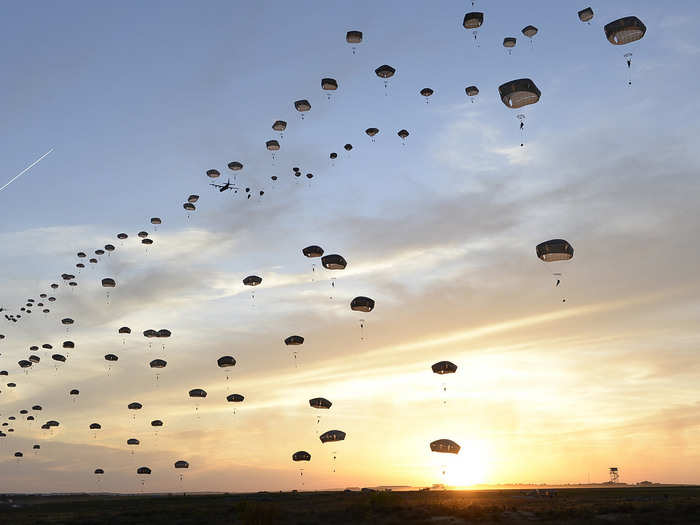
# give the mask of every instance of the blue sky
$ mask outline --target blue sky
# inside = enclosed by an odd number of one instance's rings
[[[577,481],[619,459],[629,478],[697,482],[697,411],[694,314],[697,310],[697,220],[697,100],[691,97],[700,49],[693,40],[692,21],[699,11],[692,3],[624,2],[594,6],[593,24],[580,24],[575,12],[586,6],[568,2],[478,2],[475,8],[486,12],[477,47],[461,23],[470,2],[417,3],[183,2],[12,6],[1,16],[4,132],[0,147],[4,182],[51,147],[56,151],[1,193],[4,214],[0,234],[6,249],[3,304],[16,306],[74,267],[76,251],[98,249],[122,230],[133,236],[116,253],[80,274],[78,290],[61,290],[55,314],[76,317],[73,339],[89,350],[54,374],[50,366],[31,371],[0,414],[40,399],[62,399],[65,385],[82,385],[81,409],[115,428],[97,445],[83,430],[85,417],[59,401],[52,414],[66,424],[42,458],[16,478],[21,490],[84,489],[95,461],[105,458],[112,490],[133,490],[131,466],[120,442],[135,433],[121,406],[143,396],[156,414],[171,414],[177,431],[140,457],[158,467],[176,459],[191,459],[195,489],[218,490],[226,474],[226,489],[295,488],[298,479],[286,456],[316,442],[303,400],[328,392],[336,401],[333,424],[349,431],[344,467],[335,478],[325,466],[309,473],[308,484],[316,488],[381,483],[430,484],[438,475],[425,443],[448,434],[463,445],[466,457],[451,482]],[[237,374],[251,404],[242,406],[243,428],[221,425],[221,406],[212,403],[195,422],[184,392],[196,386],[223,393],[222,376],[210,365],[226,352],[238,358]],[[175,349],[156,391],[141,337],[124,345],[114,332],[124,323],[135,329],[171,327]],[[60,342],[66,333],[53,317],[8,327],[1,365],[11,369],[37,339]],[[577,250],[565,280],[566,307],[534,254],[534,245],[550,237],[568,238]],[[519,77],[531,77],[542,91],[542,101],[527,108],[526,147],[521,148],[516,116],[497,98],[499,84]],[[347,256],[349,267],[336,281],[338,299],[330,302],[329,274],[314,277],[299,250],[312,242]],[[267,192],[248,201],[211,190],[204,172],[236,160],[246,165],[237,179]],[[425,426],[441,398],[428,365],[449,358],[461,365],[443,428]],[[643,40],[621,49],[607,43],[601,26],[629,13],[639,16],[649,28]],[[374,296],[379,307],[368,316],[368,342],[358,343],[358,318],[345,304],[356,295]],[[300,371],[279,342],[293,331],[307,335]],[[153,215],[164,219],[147,254],[132,238]],[[289,122],[274,163],[265,146],[277,118]],[[634,435],[642,446],[663,443],[654,462],[639,462],[639,451],[621,445]],[[245,453],[218,464],[209,461],[219,439]],[[253,307],[239,280],[253,272],[264,277]],[[393,428],[405,436],[390,452],[374,445]],[[98,278],[111,274],[119,282],[108,307]],[[365,39],[354,56],[343,35],[350,29],[364,30]],[[398,70],[386,89],[372,71],[386,62]],[[109,351],[125,354],[107,380],[101,356]],[[340,87],[328,102],[319,85],[326,75],[337,79]],[[181,205],[191,192],[202,196],[189,222]],[[628,87],[623,52],[633,51],[633,86]],[[519,31],[529,23],[540,28],[532,47]],[[305,97],[313,109],[301,120],[292,105]],[[292,178],[292,165],[316,176],[310,183]],[[519,37],[511,56],[501,45],[504,36]],[[472,83],[482,91],[472,104],[463,91]],[[417,92],[425,86],[436,90],[427,105]],[[155,476],[154,489],[168,489],[172,480]],[[531,462],[514,462],[515,450],[528,451]],[[55,473],[68,470],[77,477],[71,486]],[[368,126],[381,129],[373,144],[363,132]],[[404,147],[395,132],[403,127],[411,133]],[[601,381],[612,369],[619,382]],[[544,444],[546,434],[563,436]]]

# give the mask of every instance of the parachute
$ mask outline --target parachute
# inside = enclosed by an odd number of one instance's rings
[[[552,239],[541,243],[536,246],[536,253],[538,258],[544,262],[547,263],[567,261],[573,258],[574,252],[572,245],[567,241],[563,239]],[[562,278],[562,272],[556,272],[552,274],[556,280],[555,287],[560,285]],[[565,302],[567,298],[563,298],[563,302]]]
[[[125,233],[120,233],[116,235],[119,240],[124,240],[128,238],[128,235]]]
[[[284,339],[284,341],[285,345],[289,346],[302,345],[304,342],[304,337],[297,335],[292,335]]]
[[[167,366],[167,362],[165,360],[159,359],[155,359],[149,362],[149,364],[150,368],[159,369],[165,368]]]
[[[141,409],[143,405],[140,403],[136,402],[132,402],[126,407],[130,410],[137,410]]]
[[[65,362],[66,360],[65,356],[64,356],[60,354],[53,354],[52,357],[52,359],[58,362]]]
[[[535,26],[529,25],[522,29],[522,34],[527,37],[530,38],[534,37],[538,32],[538,30]]]
[[[95,249],[95,254],[99,256],[104,255],[105,251],[101,249],[97,249],[96,251]]]
[[[338,254],[330,254],[322,257],[322,266],[329,270],[341,270],[346,268],[347,264],[346,260],[342,256]]]
[[[508,82],[499,86],[499,94],[504,104],[511,109],[517,109],[527,105],[534,104],[540,100],[541,93],[533,81],[527,78],[523,78]],[[521,147],[524,146],[524,126],[525,114],[518,114],[517,117],[520,122],[519,126],[521,133]]]
[[[94,474],[99,475],[100,475],[104,474],[104,470],[100,468],[98,468],[94,470]]]
[[[40,361],[40,357],[35,355],[30,355],[28,358],[28,360],[32,363],[39,363]]]
[[[329,155],[329,157],[332,161],[333,160],[337,158],[337,153],[333,152],[332,151]]]
[[[226,397],[227,402],[243,402],[244,400],[244,396],[240,394],[234,394],[236,393],[228,395]]]
[[[303,112],[307,112],[311,109],[311,105],[308,100],[304,99],[302,99],[294,102],[294,107],[301,115],[302,120],[304,117]]]
[[[396,70],[392,67],[385,64],[375,69],[375,74],[384,81],[385,92],[385,96],[387,95],[388,79],[394,76]]]
[[[150,424],[154,427],[159,427],[163,426],[163,422],[160,420],[152,420]]]
[[[266,148],[270,151],[278,151],[280,148],[279,142],[276,140],[270,140],[266,141]]]
[[[102,428],[100,424],[98,423],[91,423],[89,426],[90,429],[93,430],[98,430]]]
[[[299,451],[292,454],[292,460],[296,462],[303,461],[310,461],[311,459],[311,454],[305,451]]]
[[[189,464],[187,461],[181,460],[179,460],[174,463],[174,468],[179,469],[185,469],[189,468]]]
[[[210,178],[217,178],[220,176],[220,172],[218,170],[214,169],[209,169],[208,171],[207,169],[206,175]]]
[[[192,203],[188,202],[183,204],[183,208],[188,211],[195,211],[196,209],[195,205]]]
[[[152,245],[154,241],[152,239],[148,238],[145,238],[141,240],[141,243],[145,245]]]
[[[18,362],[18,366],[19,364],[20,368],[28,368],[32,366],[32,362],[27,360],[21,360],[19,361]]]
[[[112,278],[103,278],[101,282],[102,286],[102,287],[109,288],[113,288],[117,285],[116,284],[115,280]]]
[[[129,327],[123,326],[118,329],[118,334],[131,334],[131,330]]]
[[[111,362],[115,362],[118,361],[118,356],[114,354],[106,354],[104,357],[105,361]]]
[[[422,89],[419,92],[421,96],[425,97],[426,104],[430,103],[429,102],[429,97],[430,97],[434,94],[434,90],[430,88],[427,87]]]
[[[106,251],[111,252],[116,250],[115,246],[111,244],[106,244],[104,247]]]
[[[592,20],[594,16],[594,13],[591,7],[588,7],[584,9],[579,11],[578,12],[578,17],[581,22],[586,22],[590,24],[590,20]]]
[[[257,286],[261,284],[262,280],[262,278],[258,276],[254,275],[250,275],[243,279],[243,284],[247,286]]]
[[[372,142],[375,142],[374,137],[379,133],[379,129],[374,127],[370,127],[365,130],[365,133],[370,137]]]
[[[345,432],[338,430],[330,430],[320,435],[322,436],[319,437],[322,443],[342,441],[347,437]]]
[[[126,445],[133,445],[135,446],[140,444],[140,442],[138,439],[134,438],[129,438],[126,443],[128,444]]]
[[[142,475],[150,475],[152,471],[151,470],[149,467],[141,467],[137,468],[137,474]]]
[[[409,132],[407,130],[403,129],[402,129],[397,132],[397,134],[402,140],[402,142],[405,146],[405,141],[408,136],[409,136]]]
[[[349,150],[350,152],[353,148],[352,144],[348,143],[344,145],[344,149],[349,152]]]
[[[77,389],[72,389],[71,391],[70,389],[69,395],[79,395],[79,390]]]
[[[630,16],[618,19],[605,25],[604,29],[607,40],[614,45],[625,45],[639,40],[644,37],[646,31],[646,27],[642,21],[635,16]],[[631,65],[632,53],[625,53],[624,55],[628,68],[628,84],[631,85]]]
[[[302,249],[303,255],[309,258],[315,258],[323,256],[324,250],[319,246],[315,245],[311,245]]]
[[[319,409],[331,409],[332,403],[328,399],[320,397],[316,397],[318,398],[313,398],[309,400],[309,404],[312,408]]]
[[[458,444],[451,440],[447,439],[440,439],[430,443],[430,447],[431,451],[441,453],[445,453],[458,454],[461,448]]]
[[[208,393],[204,390],[200,388],[196,388],[189,391],[189,397],[194,398],[206,398],[207,394]]]
[[[75,347],[75,343],[72,341],[64,341],[62,344],[62,348],[69,349],[74,349]]]
[[[458,367],[453,363],[449,361],[441,361],[432,365],[432,372],[440,375],[449,374],[455,373]]]
[[[470,12],[465,14],[463,21],[463,27],[466,29],[475,29],[481,27],[483,23],[484,19],[484,14],[481,12]]]
[[[217,363],[218,367],[223,368],[235,366],[236,362],[236,360],[231,356],[221,356],[217,361]]]
[[[334,91],[338,89],[338,84],[336,80],[332,78],[323,78],[321,81],[321,86],[324,91]],[[326,93],[328,100],[332,99],[331,98],[331,93]]]
[[[272,124],[272,129],[276,131],[281,133],[285,131],[287,126],[287,122],[282,120],[277,120]]]
[[[188,196],[187,201],[189,203],[193,204],[197,202],[199,198],[199,195],[193,194],[192,194]]]
[[[243,169],[243,165],[241,162],[237,161],[232,161],[227,164],[227,166],[230,170],[235,171],[239,171]]]
[[[515,37],[505,37],[503,41],[503,47],[507,49],[508,49],[508,53],[511,54],[513,48],[516,46],[517,40]]]
[[[350,304],[351,310],[355,311],[366,312],[371,312],[374,308],[375,302],[372,298],[362,296],[358,296],[353,299]]]
[[[358,44],[362,42],[363,37],[363,33],[360,31],[355,30],[351,30],[346,33],[346,42],[352,44]]]
[[[157,217],[154,217],[150,219],[150,223],[154,225],[158,225],[162,224],[162,220],[161,219]]]

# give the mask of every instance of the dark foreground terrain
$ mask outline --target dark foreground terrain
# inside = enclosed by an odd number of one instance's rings
[[[598,488],[558,489],[549,493],[543,491],[511,490],[351,493],[347,492],[229,494],[222,495],[162,496],[14,496],[10,504],[7,497],[0,497],[0,524],[145,524],[149,525],[210,524],[309,524],[453,524],[525,524],[538,523],[561,524],[700,524],[700,487],[632,487],[628,488]]]

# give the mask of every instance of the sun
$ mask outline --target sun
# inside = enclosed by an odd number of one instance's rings
[[[454,487],[464,487],[484,483],[488,480],[490,464],[490,453],[488,445],[482,442],[475,441],[461,443],[462,447],[458,455],[446,459],[443,463],[445,472],[444,476],[445,484]]]

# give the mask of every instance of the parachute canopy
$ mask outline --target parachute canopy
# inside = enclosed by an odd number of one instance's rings
[[[151,469],[148,467],[141,467],[137,468],[137,474],[142,475],[150,475],[151,473]]]
[[[235,365],[236,363],[236,359],[231,356],[221,356],[217,361],[217,363],[218,367],[222,368],[231,367]]]
[[[472,85],[465,88],[465,91],[468,96],[475,96],[479,94],[479,90],[477,86]]]
[[[118,361],[118,356],[114,354],[106,354],[104,357],[105,360],[110,362],[114,362]]]
[[[154,420],[149,424],[154,427],[158,427],[163,426],[163,422],[160,420]]]
[[[457,369],[457,365],[449,361],[441,361],[432,365],[432,370],[434,373],[442,375],[445,374],[455,373]]]
[[[133,402],[129,404],[127,408],[131,410],[138,410],[142,408],[142,404],[137,402]]]
[[[594,13],[591,7],[588,7],[584,9],[579,11],[578,12],[578,18],[583,22],[589,22],[594,17]]]
[[[374,127],[370,127],[365,130],[365,132],[368,136],[373,137],[379,133],[379,129]]]
[[[321,86],[323,90],[337,90],[338,86],[338,84],[336,80],[332,78],[323,78],[321,81]]]
[[[162,220],[158,217],[153,217],[150,219],[150,223],[154,225],[158,225],[162,224]]]
[[[458,444],[451,440],[447,439],[440,439],[430,443],[430,447],[431,451],[441,453],[445,453],[458,454],[461,448]]]
[[[292,454],[292,460],[296,462],[301,461],[310,461],[311,457],[310,453],[309,453],[305,451],[298,451]]]
[[[385,79],[391,78],[395,74],[396,70],[392,67],[385,64],[375,69],[375,72],[378,77]]]
[[[192,204],[197,202],[199,198],[199,195],[194,194],[190,194],[187,199],[188,203],[192,203]]]
[[[214,169],[209,169],[208,171],[207,169],[206,175],[210,178],[217,178],[220,176],[220,172],[218,170]]]
[[[361,43],[363,38],[363,34],[361,31],[351,30],[346,33],[346,42],[352,44],[357,44]]]
[[[155,359],[149,362],[150,369],[151,368],[161,369],[166,367],[167,366],[167,362],[165,360],[161,359]]]
[[[286,128],[287,126],[287,122],[282,120],[278,120],[273,123],[272,128],[274,130],[279,132],[283,132]]]
[[[140,441],[138,439],[134,438],[129,438],[126,443],[128,444],[126,445],[139,445],[140,443]]]
[[[309,258],[314,258],[321,257],[324,253],[324,249],[319,246],[315,245],[311,245],[302,249],[303,255]]]
[[[75,348],[75,343],[72,341],[65,341],[62,343],[62,347],[67,349],[71,349]]]
[[[103,278],[101,282],[102,286],[102,287],[113,288],[116,286],[116,281],[112,278]]]
[[[517,40],[515,37],[505,37],[503,41],[503,46],[506,48],[512,48],[516,46]]]
[[[308,100],[304,99],[302,99],[294,102],[294,106],[297,111],[300,112],[305,112],[310,110],[311,109],[311,105]]]
[[[104,474],[104,470],[100,468],[98,468],[94,470],[94,474],[99,475]]]
[[[286,345],[302,345],[304,342],[304,337],[302,336],[296,335],[292,335],[284,339],[285,346]]]
[[[228,168],[233,171],[239,171],[243,169],[243,165],[241,162],[237,161],[232,161],[227,164]]]
[[[538,102],[542,94],[533,81],[527,78],[524,78],[511,81],[503,84],[498,88],[501,99],[506,106],[512,109],[516,109],[524,106]]]
[[[572,258],[574,254],[574,250],[570,243],[563,239],[553,239],[541,243],[536,246],[537,257],[545,262],[550,262],[568,260]]]
[[[397,134],[401,139],[405,139],[409,136],[409,132],[405,129],[402,129],[398,131]]]
[[[330,409],[332,403],[328,399],[320,397],[316,397],[318,398],[313,398],[309,400],[309,404],[312,408],[321,409]]]
[[[614,45],[624,45],[639,40],[645,35],[646,27],[642,21],[635,16],[628,16],[609,23],[604,26],[604,29],[607,40]]]
[[[123,326],[118,329],[118,333],[121,334],[131,334],[131,330],[129,327]]]
[[[227,395],[226,400],[229,402],[243,402],[244,400],[244,396],[240,394],[234,394]]]
[[[66,360],[65,356],[64,356],[60,354],[53,354],[52,357],[53,360],[60,362],[65,362]]]
[[[346,433],[342,431],[338,430],[330,430],[322,434],[319,437],[322,443],[342,441],[346,438]]]
[[[529,38],[530,38],[534,37],[538,32],[538,30],[535,26],[529,25],[522,29],[522,34]]]
[[[322,266],[327,269],[332,270],[341,270],[346,268],[347,262],[341,255],[337,254],[330,254],[322,257]]]
[[[101,429],[101,425],[98,423],[91,423],[89,426],[90,429],[92,430],[96,430]]]
[[[207,396],[207,392],[204,390],[200,388],[196,388],[189,391],[189,397],[196,398],[204,398]]]
[[[427,98],[428,97],[430,97],[434,93],[433,89],[427,87],[420,90],[420,95],[421,95]]]
[[[262,280],[262,278],[256,275],[250,275],[243,279],[243,284],[247,286],[257,286],[261,284]]]
[[[184,469],[189,468],[189,464],[187,461],[181,460],[179,460],[174,463],[174,468],[179,469]]]
[[[350,306],[352,311],[371,312],[374,308],[375,304],[374,300],[368,297],[359,296],[354,298],[351,302]]]
[[[278,141],[276,140],[269,140],[267,141],[266,142],[266,148],[270,151],[277,151],[280,149],[280,145]]]
[[[484,16],[483,12],[470,12],[465,14],[463,21],[463,27],[466,29],[475,29],[479,27],[483,24]]]

